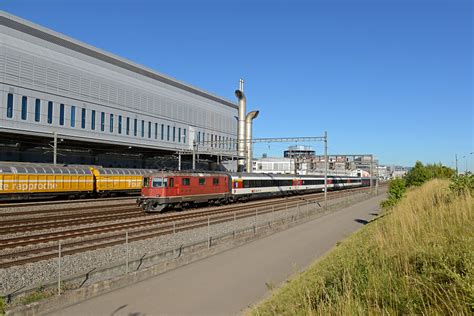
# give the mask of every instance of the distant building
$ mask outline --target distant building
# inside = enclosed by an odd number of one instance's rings
[[[299,146],[292,146],[288,147],[288,149],[284,151],[284,156],[285,158],[306,157],[314,157],[315,155],[315,151],[309,146],[297,145]]]
[[[266,157],[253,161],[253,172],[258,173],[268,173],[287,174],[294,173],[295,167],[295,160],[288,158],[272,158]]]

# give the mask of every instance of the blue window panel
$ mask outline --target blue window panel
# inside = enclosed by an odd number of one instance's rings
[[[12,93],[8,93],[7,100],[7,114],[6,112],[7,118],[12,118],[13,116],[13,95]]]
[[[120,114],[118,117],[118,133],[121,134],[122,132],[122,117]]]
[[[134,122],[134,136],[137,136],[137,124],[138,121],[135,117]]]
[[[151,138],[152,130],[152,124],[149,120],[148,125],[148,138]]]
[[[161,124],[161,140],[164,140],[164,124]]]
[[[86,125],[86,109],[84,108],[80,111],[82,112],[81,115],[81,128],[84,129],[85,129]]]
[[[75,106],[71,106],[71,108],[70,123],[71,127],[75,127]]]
[[[21,119],[24,120],[28,119],[27,118],[27,98],[28,97],[24,96],[23,95],[22,100],[21,115]]]
[[[155,123],[155,134],[154,138],[157,139],[158,137],[158,123]]]
[[[167,125],[167,141],[170,141],[170,125]]]
[[[178,142],[181,142],[181,128],[178,128]]]
[[[110,127],[109,129],[110,133],[113,133],[114,125],[114,116],[111,112],[110,117]]]
[[[60,112],[59,119],[59,123],[62,127],[64,125],[65,113],[65,106],[64,104],[60,104]]]
[[[91,112],[91,130],[95,130],[95,129],[96,121],[95,123],[96,117],[96,112],[97,111],[93,110]]]
[[[40,99],[36,99],[35,102],[35,122],[40,122],[41,116],[41,101]]]
[[[101,131],[105,131],[105,112],[101,112]]]
[[[144,137],[145,131],[145,121],[143,120],[141,120],[141,137]]]
[[[50,101],[48,103],[47,120],[48,124],[52,124],[53,120],[53,103],[54,102]]]
[[[126,119],[126,135],[129,135],[130,129],[130,119],[128,116]]]
[[[186,143],[187,139],[187,131],[185,127],[183,130],[183,143],[187,144]]]

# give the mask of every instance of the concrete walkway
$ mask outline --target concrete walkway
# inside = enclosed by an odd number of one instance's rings
[[[290,229],[165,273],[150,279],[89,300],[52,314],[53,315],[224,315],[238,314],[252,304],[257,302],[268,293],[268,285],[279,285],[295,272],[300,271],[333,247],[335,243],[360,228],[378,213],[379,203],[384,199],[384,194],[362,202]]]

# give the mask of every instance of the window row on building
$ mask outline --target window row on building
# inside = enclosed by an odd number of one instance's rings
[[[107,132],[128,135],[139,136],[143,138],[151,138],[187,144],[187,129],[142,119],[133,118],[117,114],[77,107],[73,105],[67,105],[63,103],[55,103],[51,101],[45,102],[38,98],[34,98],[34,107],[32,111],[29,107],[27,96],[21,96],[20,120],[27,120],[29,114],[34,116],[34,122],[41,122],[41,109],[43,104],[47,107],[46,112],[46,120],[48,124],[53,124],[53,118],[57,118],[57,123],[61,126],[66,126],[66,115],[69,118],[69,127],[73,128],[78,127],[82,129],[90,128],[93,131],[98,130],[102,132]],[[7,97],[6,117],[13,120],[14,106],[14,95],[8,92]],[[65,114],[68,107],[68,115]],[[75,125],[79,122],[79,126]]]
[[[40,122],[45,119],[48,124],[56,124],[73,128],[89,129],[93,131],[99,131],[152,139],[158,139],[162,141],[182,143],[187,145],[188,141],[188,132],[187,128],[135,118],[122,115],[78,107],[62,103],[58,103],[51,101],[45,101],[38,98],[33,98],[33,108],[29,103],[28,96],[21,96],[20,106],[19,111],[21,120],[28,120],[29,115],[34,115],[34,122]],[[196,140],[197,145],[203,147],[235,150],[237,146],[236,139],[207,132],[201,131],[197,131]],[[13,119],[15,107],[14,94],[8,93],[6,103],[6,118]],[[46,106],[45,115],[42,119],[42,107]]]
[[[204,132],[198,131],[197,134],[196,143],[199,145],[207,147],[224,149],[235,150],[237,147],[236,139],[229,137],[222,136]]]

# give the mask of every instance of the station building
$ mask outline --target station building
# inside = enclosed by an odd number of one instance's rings
[[[52,138],[57,135],[58,163],[102,165],[106,167],[141,167],[162,168],[166,161],[176,165],[178,152],[182,153],[184,161],[190,161],[190,153],[195,143],[199,144],[201,162],[217,160],[215,156],[216,148],[211,148],[211,142],[225,153],[235,150],[238,107],[235,103],[159,73],[155,71],[7,13],[0,11],[0,161],[52,162]]]

